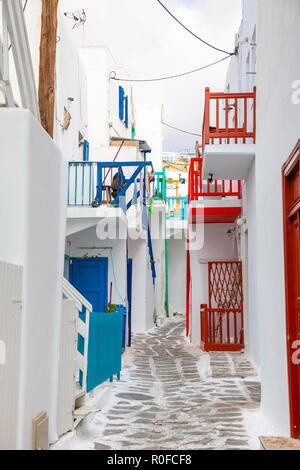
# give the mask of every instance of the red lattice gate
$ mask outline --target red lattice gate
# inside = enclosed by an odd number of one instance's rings
[[[206,351],[239,351],[244,349],[243,298],[242,271],[242,262],[210,262],[208,268],[209,306],[201,304],[201,346]]]

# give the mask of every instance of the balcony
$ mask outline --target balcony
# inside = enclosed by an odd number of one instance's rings
[[[126,211],[134,204],[141,205],[141,213],[144,213],[144,201],[146,197],[146,180],[145,176],[147,167],[152,166],[152,162],[85,162],[81,161],[79,162],[69,162],[68,175],[68,214],[67,235],[92,226],[96,224],[98,220],[106,218],[121,218],[126,224]]]
[[[203,179],[203,157],[191,159],[189,178],[189,222],[194,224],[198,221],[203,221],[206,223],[233,223],[241,213],[241,209],[242,185],[240,180],[211,180]],[[199,148],[197,145],[196,152],[199,156]]]
[[[179,220],[183,221],[187,220],[188,208],[188,197],[167,197],[166,200],[166,207],[167,219],[174,220]]]
[[[256,87],[252,93],[211,93],[209,88],[206,88],[205,95],[205,105],[202,138],[203,170],[203,178],[208,179],[220,179],[233,180],[246,179],[247,176],[255,157],[256,127]]]

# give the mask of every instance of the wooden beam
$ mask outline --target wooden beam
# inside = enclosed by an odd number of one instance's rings
[[[55,91],[55,67],[56,53],[57,31],[57,16],[58,0],[42,0],[42,13],[41,30],[40,53],[39,82],[39,106],[42,126],[53,139],[54,119]]]

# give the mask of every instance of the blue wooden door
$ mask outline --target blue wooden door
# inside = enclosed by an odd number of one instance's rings
[[[132,321],[132,272],[133,260],[129,258],[127,261],[127,289],[128,309],[128,346],[131,346],[131,341]]]
[[[108,290],[108,258],[97,258],[77,259],[72,258],[70,261],[70,281],[75,288],[92,304],[94,312],[105,312],[105,307],[107,306]]]

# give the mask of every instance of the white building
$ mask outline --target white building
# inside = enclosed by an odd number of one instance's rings
[[[212,201],[198,201],[193,197],[190,206],[190,218],[197,213],[204,216],[204,222],[208,222],[207,215],[207,206],[222,207],[224,217],[233,214],[230,223],[209,224],[204,223],[204,248],[190,252],[191,288],[190,299],[190,333],[192,340],[199,342],[201,336],[207,347],[212,343],[221,343],[221,334],[226,335],[227,326],[220,323],[215,304],[202,313],[203,325],[200,335],[199,314],[201,304],[208,304],[207,262],[213,261],[215,266],[229,260],[243,262],[244,317],[244,347],[259,371],[262,385],[262,412],[270,423],[276,435],[300,437],[299,334],[297,283],[299,269],[298,205],[297,179],[299,163],[299,147],[295,147],[299,139],[299,83],[300,67],[294,53],[296,45],[299,41],[299,28],[300,6],[297,0],[259,2],[251,0],[244,0],[242,25],[236,39],[238,52],[231,61],[224,91],[232,95],[207,95],[213,103],[205,130],[203,157],[203,179],[210,178],[214,187],[216,180],[242,179],[242,199],[234,201],[231,192],[227,198],[225,192],[219,189],[221,199],[214,194]],[[234,325],[232,311],[227,345],[239,347],[243,332],[241,324],[237,326],[241,338],[232,338]],[[204,318],[212,319],[214,314],[218,325],[217,339],[210,337],[210,329],[214,332],[214,325],[207,326]],[[219,120],[213,110],[218,99],[221,107]],[[239,214],[227,209],[240,206],[240,200],[243,204]],[[219,275],[220,284],[224,285],[224,275]],[[252,88],[256,85],[257,89],[255,114],[255,93]],[[231,298],[227,308],[235,308]],[[214,291],[215,301],[221,299]],[[204,338],[204,328],[209,337]]]
[[[165,245],[154,247],[151,242],[150,217],[147,204],[150,188],[148,177],[152,170],[152,156],[160,171],[162,145],[161,122],[161,107],[139,105],[135,102],[132,84],[111,79],[113,70],[126,79],[125,71],[118,67],[106,46],[86,47],[83,41],[78,45],[79,32],[76,28],[76,42],[73,36],[73,19],[65,15],[64,2],[59,3],[55,74],[55,117],[53,142],[28,110],[2,108],[1,113],[2,156],[0,173],[2,200],[0,215],[4,221],[0,246],[0,274],[4,291],[0,305],[1,344],[0,377],[6,384],[1,395],[0,447],[8,449],[28,449],[37,446],[32,420],[41,421],[48,430],[49,443],[53,442],[81,419],[75,412],[89,388],[87,380],[90,311],[103,312],[111,304],[127,310],[126,345],[130,343],[130,332],[152,329],[157,316],[165,317],[165,283],[154,282],[165,274],[165,262],[160,260],[155,270],[155,256],[165,257]],[[38,84],[39,70],[42,1],[30,0],[24,10],[32,61],[30,68],[32,103],[25,102],[23,89],[19,86],[18,73],[10,56],[10,81],[16,103],[38,113],[35,80]],[[7,307],[11,315],[8,322],[4,314]],[[26,50],[26,60],[29,65],[30,53]],[[153,217],[162,207],[154,208]]]

